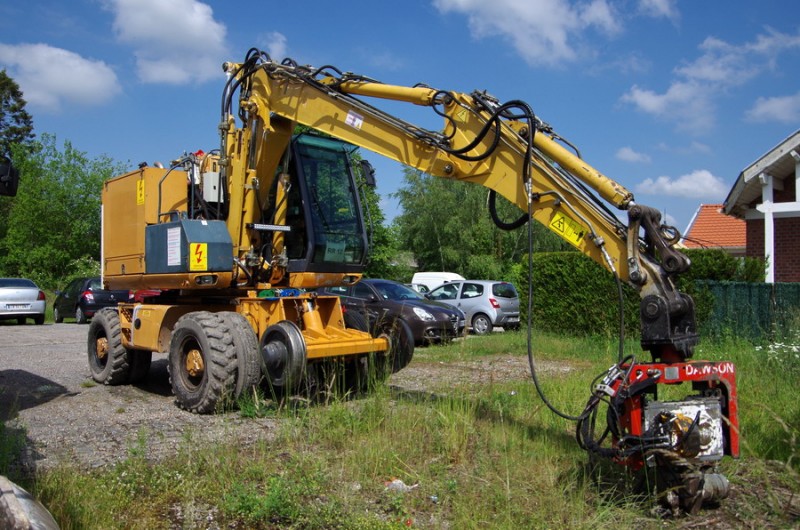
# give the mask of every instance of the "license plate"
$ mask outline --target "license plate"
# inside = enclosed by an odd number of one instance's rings
[[[507,320],[512,323],[516,323],[519,322],[519,317],[511,317]]]
[[[28,309],[30,308],[30,304],[6,304],[6,309],[11,310]]]

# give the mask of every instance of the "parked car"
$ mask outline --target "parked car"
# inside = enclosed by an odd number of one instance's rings
[[[132,292],[127,290],[103,290],[100,277],[81,277],[71,281],[63,291],[56,291],[57,296],[53,306],[54,319],[56,323],[61,323],[66,318],[75,318],[76,322],[82,324],[92,318],[97,311],[106,307],[114,307],[120,302],[132,301]]]
[[[463,312],[447,304],[431,301],[402,283],[380,279],[364,279],[354,285],[322,288],[317,291],[321,294],[338,295],[346,311],[359,311],[365,313],[371,325],[381,318],[398,318],[404,321],[410,328],[416,344],[446,341],[463,334],[466,320]]]
[[[27,318],[32,318],[37,325],[43,324],[45,319],[46,299],[44,292],[31,280],[20,278],[0,278],[0,320],[16,319],[18,324],[25,324]]]
[[[518,294],[513,284],[507,282],[482,280],[467,280],[461,281],[455,280],[440,286],[426,295],[429,299],[447,303],[463,311],[472,330],[476,334],[483,334],[491,331],[496,326],[506,329],[518,329],[520,325],[519,299]]]

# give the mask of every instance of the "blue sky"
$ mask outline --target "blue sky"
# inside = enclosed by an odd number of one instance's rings
[[[411,86],[421,82],[440,89],[467,92],[483,88],[502,100],[523,99],[561,135],[579,147],[585,160],[635,193],[637,202],[664,210],[668,220],[683,231],[700,203],[722,203],[740,171],[800,127],[800,29],[794,1],[606,0],[420,0],[407,2],[294,0],[288,1],[106,0],[29,0],[0,3],[0,65],[21,85],[37,134],[50,133],[92,156],[105,155],[134,167],[139,161],[170,161],[185,151],[216,148],[224,61],[241,61],[249,47],[262,48],[276,58],[290,57],[303,64],[330,64],[389,83]],[[390,218],[398,212],[391,194],[403,182],[400,165],[367,154],[376,167],[384,208]],[[429,110],[395,104],[387,109],[400,117],[438,130],[441,120]]]

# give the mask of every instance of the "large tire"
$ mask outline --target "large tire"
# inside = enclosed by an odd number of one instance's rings
[[[129,351],[122,345],[119,316],[115,308],[105,308],[97,313],[89,327],[88,338],[88,357],[89,367],[93,378],[96,382],[108,385],[116,385],[123,384],[128,382],[130,367]]]
[[[168,368],[173,392],[179,405],[189,411],[202,414],[213,412],[231,398],[235,388],[237,364],[230,333],[223,319],[213,312],[199,311],[186,314],[178,320],[173,330],[170,344]]]
[[[369,356],[360,356],[346,360],[344,367],[344,387],[345,393],[355,392],[357,393],[369,391],[369,385],[371,380],[369,372]],[[370,333],[368,320],[366,316],[359,312],[350,310],[344,314],[345,326],[351,329],[355,329],[366,333]]]
[[[361,313],[357,311],[349,310],[344,313],[344,319],[345,327],[351,329],[355,329],[360,331],[369,332],[369,325],[366,317]]]
[[[380,380],[385,380],[393,373],[397,372],[409,364],[413,357],[414,349],[414,340],[412,331],[406,322],[401,319],[395,319],[387,321],[378,322],[372,334],[377,337],[383,336],[387,338],[390,346],[388,352],[380,352],[373,354],[371,370],[376,378]]]
[[[217,314],[223,319],[231,334],[237,365],[236,381],[233,397],[238,398],[260,383],[262,371],[262,361],[259,346],[259,342],[254,330],[247,319],[241,314],[234,312],[221,312]]]
[[[58,309],[57,307],[54,307],[53,314],[54,312],[54,322],[57,323],[62,323],[64,318],[64,317]]]
[[[143,350],[136,350],[132,351],[129,351],[129,359],[130,369],[128,383],[133,384],[140,382],[145,379],[149,372],[152,361],[152,352]]]
[[[304,380],[306,365],[306,348],[305,341],[299,328],[293,322],[284,320],[267,328],[262,336],[260,343],[261,354],[264,362],[264,373],[270,391],[275,398],[283,397],[295,391]]]
[[[75,315],[76,323],[79,324],[83,324],[87,323],[88,320],[85,314],[79,305],[76,309]]]
[[[493,328],[491,320],[489,317],[482,313],[478,313],[473,316],[471,325],[473,333],[477,335],[483,335],[492,331]]]

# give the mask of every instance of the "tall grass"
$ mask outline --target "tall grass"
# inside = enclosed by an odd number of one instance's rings
[[[176,455],[156,463],[146,460],[141,448],[150,432],[143,430],[124,461],[107,469],[81,472],[68,465],[36,476],[30,485],[65,528],[204,528],[208,527],[271,528],[594,528],[620,525],[662,529],[665,523],[649,516],[649,503],[611,496],[591,478],[586,455],[574,441],[574,426],[547,411],[529,381],[487,378],[485,383],[440,384],[433,392],[407,392],[381,385],[366,397],[331,399],[321,405],[278,407],[258,395],[242,408],[245,415],[275,415],[280,425],[277,439],[243,447],[233,444],[197,445],[190,435]],[[783,377],[751,344],[733,340],[702,346],[695,357],[711,360],[729,359],[737,363],[742,431],[747,462],[780,461],[791,465],[763,472],[776,487],[797,487],[796,435],[800,413],[795,391],[796,379]],[[581,409],[588,396],[590,380],[617,360],[616,343],[597,339],[574,339],[540,334],[534,347],[538,361],[570,367],[570,371],[542,372],[543,387],[554,404],[573,413]],[[525,356],[524,333],[501,333],[418,350],[412,366],[441,366],[450,362],[474,363],[477,371],[495,354]],[[779,505],[753,500],[742,517],[744,526],[759,526],[765,521],[782,522]],[[741,463],[725,463],[735,486],[754,478]],[[639,346],[626,342],[626,351],[635,352]]]

